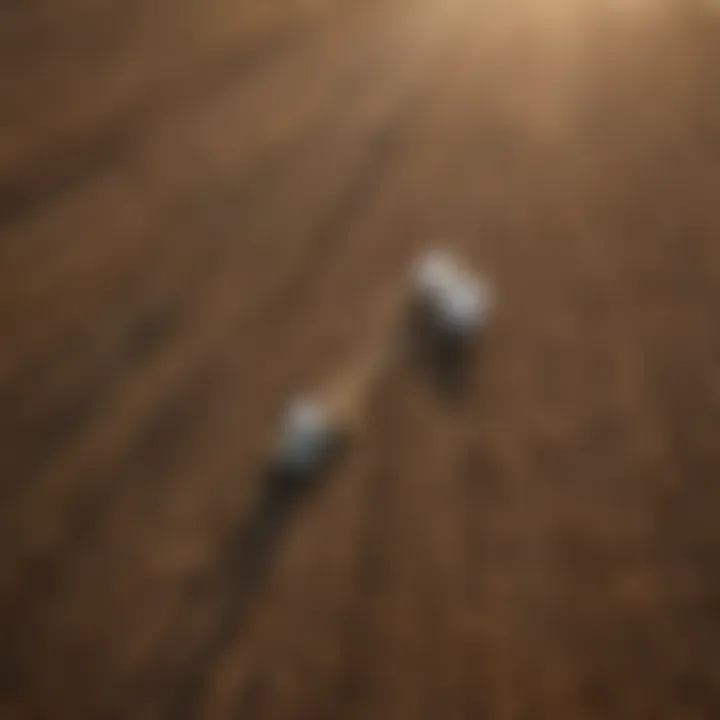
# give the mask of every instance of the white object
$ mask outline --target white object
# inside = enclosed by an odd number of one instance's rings
[[[319,466],[325,457],[330,447],[332,428],[328,410],[322,403],[312,398],[300,398],[292,403],[287,410],[283,422],[278,448],[278,462],[285,468],[300,473],[310,473]]]
[[[460,336],[465,336],[482,328],[488,320],[491,304],[491,290],[488,282],[463,268],[449,254],[439,251],[434,251],[427,254],[417,266],[414,277],[414,288],[419,297],[426,305],[434,320],[445,331]]]

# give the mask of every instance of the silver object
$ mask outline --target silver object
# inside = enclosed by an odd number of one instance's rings
[[[331,448],[334,434],[329,412],[323,403],[313,398],[304,397],[290,403],[283,419],[277,450],[276,463],[282,469],[300,475],[313,473],[323,462]]]

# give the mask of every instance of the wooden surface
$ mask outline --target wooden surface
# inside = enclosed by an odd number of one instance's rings
[[[0,718],[279,718],[716,719],[720,705],[720,18],[698,2],[662,0],[40,0],[1,4],[0,23]],[[285,398],[352,363],[382,331],[382,304],[418,250],[442,237],[495,280],[500,303],[463,403],[450,407],[416,366],[400,365],[370,394],[356,444],[324,481],[305,496],[273,499],[263,489],[260,462]]]

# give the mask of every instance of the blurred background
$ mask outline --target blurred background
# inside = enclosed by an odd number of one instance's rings
[[[0,5],[0,719],[112,718],[269,718],[716,719],[720,714],[720,16],[714,3],[686,0],[37,0]],[[312,493],[268,509],[260,470],[285,400],[369,353],[385,322],[384,297],[404,279],[409,264],[427,244],[447,244],[493,279],[499,302],[464,402],[450,409],[419,374],[399,364],[363,400],[365,412],[352,449]]]

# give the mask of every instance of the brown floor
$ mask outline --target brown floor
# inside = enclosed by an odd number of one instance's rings
[[[717,719],[720,710],[720,17],[691,0],[28,0],[0,7],[0,718],[278,718]],[[301,501],[263,517],[259,463],[284,398],[365,352],[383,318],[381,297],[396,284],[417,249],[445,237],[498,283],[500,303],[465,403],[452,409],[409,367],[397,367],[371,397],[357,444],[322,486]]]

